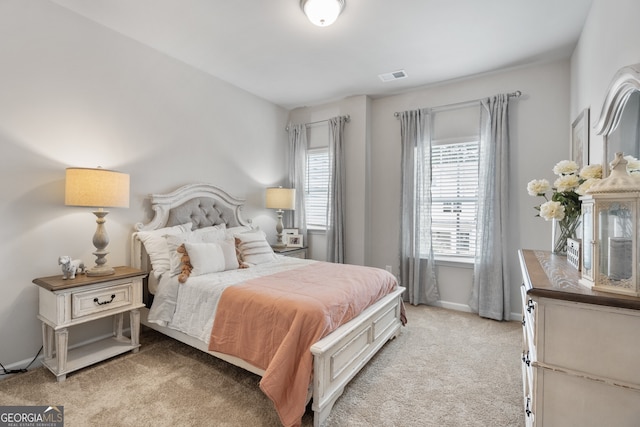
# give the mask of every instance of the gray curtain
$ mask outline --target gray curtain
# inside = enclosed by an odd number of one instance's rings
[[[307,242],[307,232],[305,206],[305,189],[307,154],[307,129],[305,124],[294,125],[290,124],[288,127],[289,137],[289,186],[296,189],[295,211],[286,212],[285,223],[287,228],[298,228],[300,234],[303,235],[303,241]]]
[[[437,301],[439,297],[435,271],[431,232],[431,146],[430,129],[431,117],[428,109],[401,112],[402,171],[401,208],[401,248],[400,277],[402,285],[408,288],[405,297],[411,304],[428,304]]]
[[[329,189],[327,209],[327,228],[326,232],[327,242],[327,247],[326,258],[328,262],[344,263],[344,251],[345,233],[344,228],[345,206],[345,170],[343,149],[344,133],[344,126],[347,120],[346,116],[340,116],[329,119],[329,166],[330,170],[329,177]]]
[[[508,95],[502,94],[481,101],[481,119],[480,160],[476,250],[472,296],[469,304],[472,310],[481,316],[497,320],[508,319],[510,314],[510,285],[508,275],[507,231],[508,221],[507,211],[508,191],[509,134],[508,129]]]

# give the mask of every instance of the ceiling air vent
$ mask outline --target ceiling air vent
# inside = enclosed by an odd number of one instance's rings
[[[379,77],[383,82],[385,82],[406,78],[407,76],[406,72],[403,70],[397,70],[399,71],[395,71],[388,73],[380,74]]]

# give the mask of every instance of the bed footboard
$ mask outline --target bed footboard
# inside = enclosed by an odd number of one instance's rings
[[[395,291],[386,296],[363,312],[360,316],[345,324],[312,346],[311,351],[314,356],[313,397],[314,427],[320,427],[328,416],[336,400],[342,393],[346,384],[355,376],[388,340],[395,337],[399,332],[401,325],[402,294],[406,288],[400,287]]]

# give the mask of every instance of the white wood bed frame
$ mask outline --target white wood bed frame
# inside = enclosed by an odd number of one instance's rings
[[[406,288],[399,288],[380,300],[353,319],[314,344],[311,348],[314,360],[311,393],[315,427],[320,427],[328,416],[336,400],[343,392],[345,386],[387,341],[399,335],[401,323],[402,294]],[[220,214],[215,223],[225,222],[228,227],[250,224],[241,217],[241,212],[244,201],[231,196],[222,190],[209,184],[191,184],[182,187],[169,194],[151,194],[150,198],[154,216],[148,224],[137,223],[135,227],[137,231],[153,230],[190,221],[189,219],[177,218],[172,214],[172,210],[196,199],[213,199],[214,208]],[[184,333],[148,322],[148,307],[141,310],[141,324],[258,375],[262,376],[264,371],[238,358],[221,353],[208,351],[207,344]],[[152,266],[142,244],[134,232],[132,240],[132,266],[149,272]],[[145,299],[149,296],[145,284]]]

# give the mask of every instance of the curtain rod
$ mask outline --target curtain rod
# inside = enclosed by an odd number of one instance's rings
[[[327,122],[331,119],[324,119],[326,120],[321,120],[307,123],[303,123],[307,126],[323,123]],[[343,116],[346,118],[346,122],[350,122],[350,115],[345,115],[347,116]],[[289,131],[289,126],[287,125],[285,129],[287,131]]]
[[[439,106],[430,108],[430,110],[437,112],[438,111],[444,111],[450,109],[456,108],[460,108],[466,106],[470,106],[483,100],[483,98],[478,99],[456,103]],[[518,90],[507,94],[508,97],[514,97],[518,98],[522,95],[522,91]],[[400,116],[401,112],[395,112],[394,114],[395,118]]]

